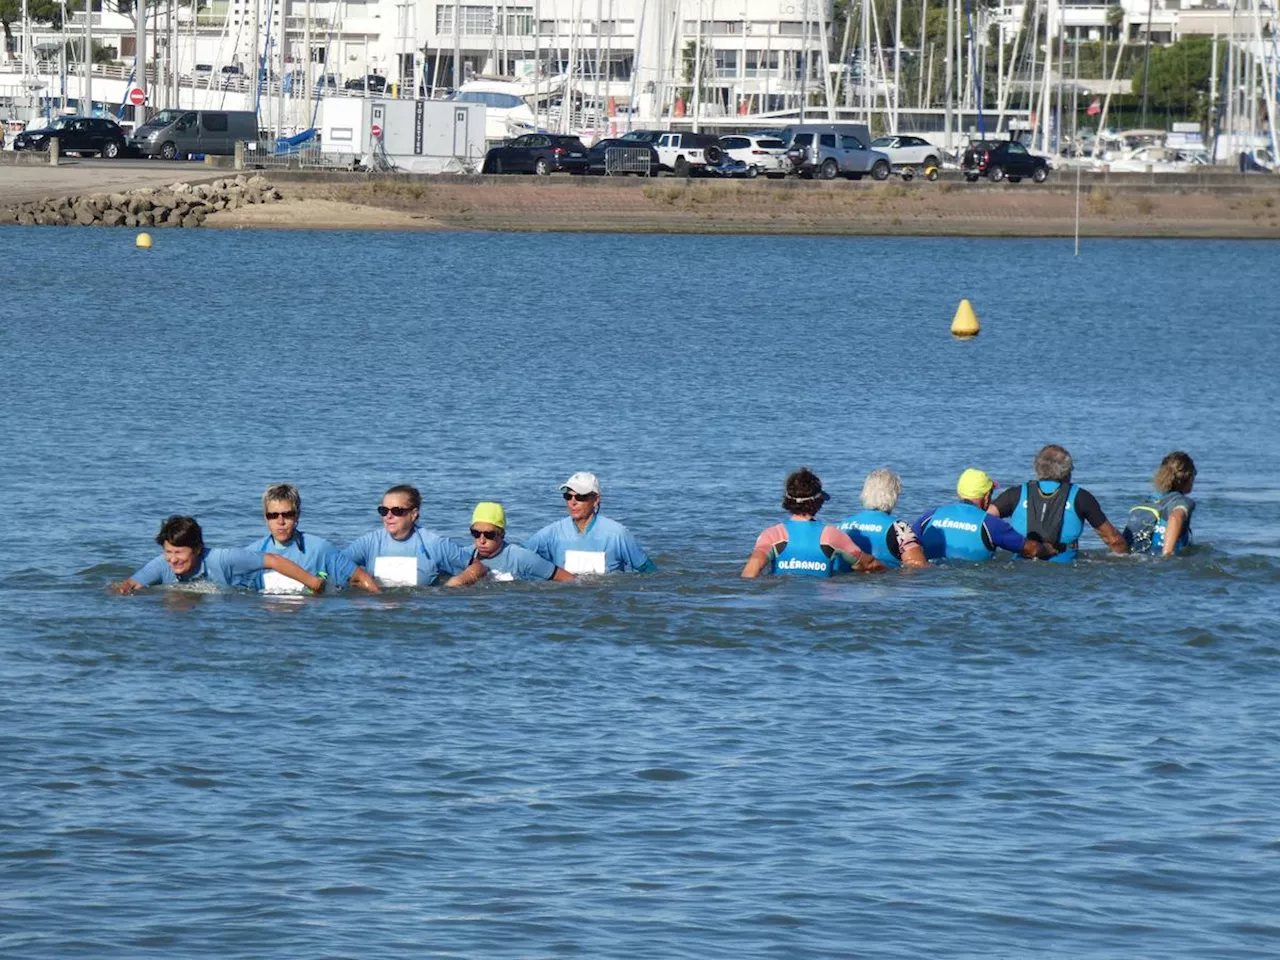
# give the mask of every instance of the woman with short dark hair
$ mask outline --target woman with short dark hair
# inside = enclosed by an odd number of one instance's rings
[[[767,529],[758,537],[752,552],[741,573],[742,577],[753,578],[767,571],[777,574],[830,577],[837,571],[838,560],[844,560],[853,571],[884,570],[883,564],[861,550],[844,531],[835,526],[818,523],[815,516],[829,497],[823,489],[820,479],[805,466],[786,477],[782,506],[790,518]]]

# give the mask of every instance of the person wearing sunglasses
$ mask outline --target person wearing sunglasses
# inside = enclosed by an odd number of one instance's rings
[[[831,577],[841,569],[868,572],[886,569],[883,564],[857,546],[847,533],[838,527],[817,521],[816,515],[829,498],[816,474],[802,466],[785,479],[782,507],[790,516],[785,522],[769,527],[759,535],[740,576],[753,579],[766,572],[781,575],[820,577]]]
[[[261,589],[263,570],[270,570],[295,580],[314,593],[324,592],[325,577],[310,573],[285,556],[231,548],[206,548],[201,527],[192,516],[173,515],[164,521],[155,539],[164,551],[124,581],[111,586],[115,593],[129,594],[151,586],[205,582],[217,585],[253,589]]]
[[[535,581],[576,579],[573,575],[525,547],[508,542],[505,535],[506,520],[504,507],[498,502],[480,502],[474,509],[470,531],[474,546],[469,567],[446,582],[446,586],[466,586],[487,576],[494,581],[530,580]]]
[[[353,564],[370,572],[380,586],[408,586],[433,585],[464,570],[468,565],[469,556],[457,543],[420,528],[417,524],[421,499],[419,491],[411,485],[397,485],[386,491],[377,510],[383,526],[356,539],[343,551]]]
[[[653,572],[656,566],[624,525],[600,514],[601,496],[598,478],[590,472],[579,472],[572,475],[560,488],[567,507],[568,516],[541,529],[527,541],[526,547],[571,574],[600,574],[616,572]]]
[[[277,484],[267,488],[262,499],[264,516],[269,532],[266,537],[249,545],[247,549],[257,552],[278,554],[287,557],[309,572],[325,578],[330,588],[337,589],[351,583],[370,592],[378,592],[377,582],[362,568],[355,565],[345,553],[325,539],[305,533],[297,528],[301,511],[301,497],[296,487],[290,484]],[[265,593],[297,593],[301,588],[300,584],[272,570],[263,570],[260,587]]]

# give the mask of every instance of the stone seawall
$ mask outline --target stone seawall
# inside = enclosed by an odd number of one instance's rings
[[[224,210],[234,211],[243,206],[270,203],[282,200],[282,195],[262,176],[241,176],[195,184],[180,182],[165,187],[136,189],[128,192],[96,193],[43,199],[0,209],[0,224],[53,226],[200,227],[209,215]]]

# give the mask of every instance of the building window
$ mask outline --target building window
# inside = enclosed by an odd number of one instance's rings
[[[485,36],[494,34],[493,7],[462,5],[459,12],[460,34],[468,36]],[[452,34],[454,30],[454,6],[437,5],[436,10],[436,34]]]
[[[716,50],[714,61],[714,76],[718,78],[736,78],[737,74],[738,56],[738,50]]]

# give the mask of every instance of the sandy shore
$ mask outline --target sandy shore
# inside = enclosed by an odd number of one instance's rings
[[[286,201],[264,208],[220,213],[209,219],[209,226],[234,227],[616,232],[993,236],[1071,236],[1075,229],[1077,199],[1073,184],[1049,186],[968,184],[962,181],[901,183],[782,181],[583,180],[579,178],[404,178],[347,182],[285,177],[270,177]],[[1267,180],[1247,190],[1169,190],[1140,185],[1111,184],[1088,187],[1080,194],[1080,231],[1083,236],[1158,237],[1280,238],[1280,183]]]

